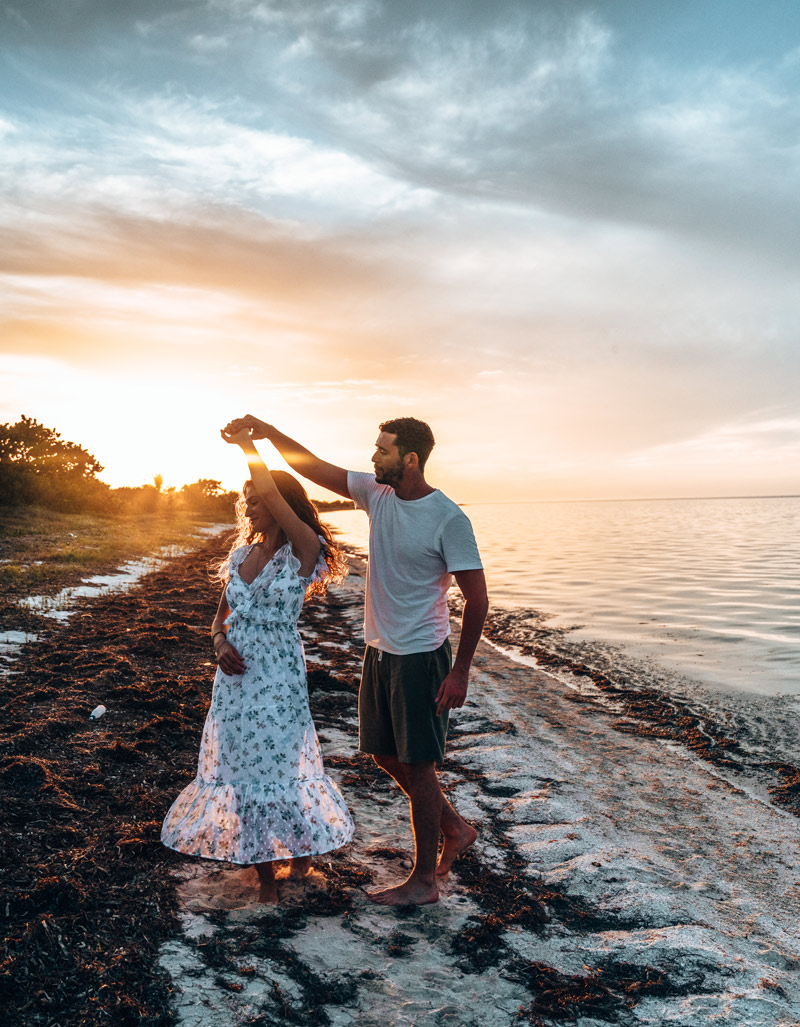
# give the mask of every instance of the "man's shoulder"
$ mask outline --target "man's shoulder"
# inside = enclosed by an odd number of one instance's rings
[[[347,484],[349,493],[354,500],[368,500],[372,502],[389,494],[394,495],[394,491],[391,487],[377,483],[373,472],[362,472],[350,470],[347,474]]]
[[[468,520],[469,518],[461,506],[442,492],[441,490],[437,489],[434,494],[437,507],[441,512],[443,516],[449,517],[454,516],[462,517]]]

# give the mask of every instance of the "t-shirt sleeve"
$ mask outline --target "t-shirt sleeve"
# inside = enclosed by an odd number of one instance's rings
[[[482,569],[482,564],[471,523],[465,514],[459,510],[445,524],[441,537],[441,549],[448,573],[466,570]]]
[[[374,475],[368,472],[347,471],[347,485],[348,491],[357,508],[369,512],[370,504],[373,496],[382,488],[376,484]]]

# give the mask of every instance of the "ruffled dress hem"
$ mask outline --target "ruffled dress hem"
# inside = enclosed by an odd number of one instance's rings
[[[211,852],[204,852],[199,849],[190,851],[177,847],[162,839],[162,844],[169,849],[180,854],[217,862],[223,862],[238,866],[252,866],[258,864],[299,858],[320,856],[337,850],[347,843],[349,838],[344,841],[333,844],[327,848],[310,851],[286,853],[281,855],[262,856],[246,859],[238,859],[231,856],[224,856]]]
[[[353,822],[336,786],[326,776],[295,783],[289,794],[282,786],[266,789],[260,786],[202,782],[194,781],[183,790],[169,810],[162,826],[161,841],[167,847],[183,854],[243,865],[323,854],[341,848],[353,838]]]

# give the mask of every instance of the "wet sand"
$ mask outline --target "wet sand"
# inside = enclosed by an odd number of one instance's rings
[[[280,880],[278,907],[258,906],[252,870],[187,859],[163,849],[157,840],[162,815],[181,787],[192,777],[213,674],[207,628],[216,604],[204,570],[216,542],[148,577],[130,594],[88,602],[70,623],[27,649],[5,691],[0,782],[4,810],[6,947],[0,986],[12,1010],[8,1023],[44,1024],[99,1023],[414,1025],[606,1024],[795,1026],[800,1023],[798,818],[789,810],[742,789],[726,771],[627,708],[621,712],[602,707],[538,669],[514,662],[487,643],[480,645],[468,706],[453,718],[450,753],[441,775],[455,803],[480,831],[477,845],[455,865],[437,904],[412,910],[375,907],[364,894],[408,873],[411,847],[407,811],[396,788],[355,748],[356,698],[360,659],[357,636],[363,581],[357,571],[323,603],[309,604],[303,615],[312,706],[329,771],[339,782],[358,824],[353,844],[340,853],[321,857],[305,882]],[[101,701],[109,712],[94,724],[86,716]]]

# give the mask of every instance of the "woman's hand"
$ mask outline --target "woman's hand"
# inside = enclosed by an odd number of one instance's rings
[[[230,676],[237,676],[243,674],[245,669],[245,664],[243,658],[235,647],[225,639],[215,650],[218,664],[221,670],[226,674]]]
[[[225,429],[221,429],[220,434],[223,440],[228,443],[242,446],[253,443],[253,434],[251,429],[246,427],[230,430],[230,425]]]

